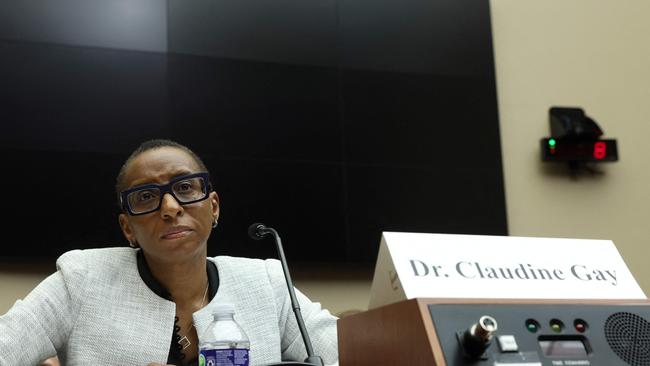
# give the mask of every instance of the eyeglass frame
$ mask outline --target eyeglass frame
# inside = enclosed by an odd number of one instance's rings
[[[156,211],[160,209],[164,196],[168,193],[181,205],[185,205],[195,203],[207,199],[212,189],[212,185],[209,178],[209,173],[205,172],[201,172],[179,176],[172,179],[167,184],[156,184],[154,183],[136,186],[120,192],[120,198],[122,209],[131,216],[136,216],[148,214]],[[181,202],[173,191],[172,186],[180,181],[193,178],[201,176],[206,184],[205,196],[199,199],[186,202]],[[150,189],[152,188],[157,189],[161,192],[158,204],[155,209],[154,209],[140,213],[134,213],[131,208],[128,202],[128,195],[134,192],[145,189]]]

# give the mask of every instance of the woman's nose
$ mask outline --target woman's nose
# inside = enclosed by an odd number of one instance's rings
[[[167,193],[162,197],[160,211],[163,218],[175,217],[183,212],[183,208],[175,198],[171,194]]]

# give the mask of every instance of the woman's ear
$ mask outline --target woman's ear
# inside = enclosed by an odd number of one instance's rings
[[[118,216],[119,225],[123,233],[123,234],[129,243],[132,244],[136,242],[136,240],[132,229],[128,221],[128,218],[126,214],[122,213]]]
[[[219,199],[218,194],[214,191],[213,190],[210,194],[210,199],[212,206],[212,211],[214,220],[218,220],[220,212]]]

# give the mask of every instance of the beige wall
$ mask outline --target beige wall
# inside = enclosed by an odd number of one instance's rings
[[[491,0],[504,168],[509,230],[511,235],[589,238],[600,238],[613,240],[646,294],[650,294],[649,238],[650,224],[650,75],[650,0]],[[548,109],[552,106],[580,106],[597,121],[607,137],[617,138],[619,145],[620,162],[602,165],[603,175],[572,180],[563,169],[551,169],[540,162],[539,139],[549,134]]]
[[[646,293],[650,293],[650,266],[646,265],[649,252],[647,243],[650,232],[650,190],[646,186],[650,180],[646,148],[650,143],[650,11],[650,0],[491,0],[492,16],[509,228],[512,235],[593,238],[613,239]],[[546,169],[539,160],[538,140],[548,134],[548,108],[555,105],[581,106],[600,124],[607,136],[618,138],[621,161],[603,167],[604,175],[571,180],[567,175],[552,169]],[[300,271],[294,275],[298,288],[336,313],[351,309],[366,309],[369,295],[371,271],[343,267]],[[22,297],[49,272],[40,270],[41,265],[30,265],[21,269],[0,264],[0,314],[4,313],[18,298]]]
[[[20,263],[0,261],[0,315],[4,314],[15,302],[17,299],[24,298],[37,284],[54,271],[54,264],[49,262],[45,263],[41,262],[24,262]]]
[[[332,313],[337,314],[353,310],[368,310],[371,283],[374,272],[374,268],[367,266],[334,265],[324,266],[319,265],[314,268],[304,268],[291,266],[292,274],[296,286],[311,299],[319,302]]]

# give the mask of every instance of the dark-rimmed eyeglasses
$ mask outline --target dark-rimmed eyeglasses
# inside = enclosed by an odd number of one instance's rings
[[[180,176],[171,180],[166,184],[161,185],[155,184],[148,184],[135,187],[122,191],[120,195],[123,210],[132,216],[145,214],[153,212],[159,209],[163,198],[166,193],[170,194],[182,205],[194,203],[206,199],[211,191],[211,186],[208,173],[203,172]]]

